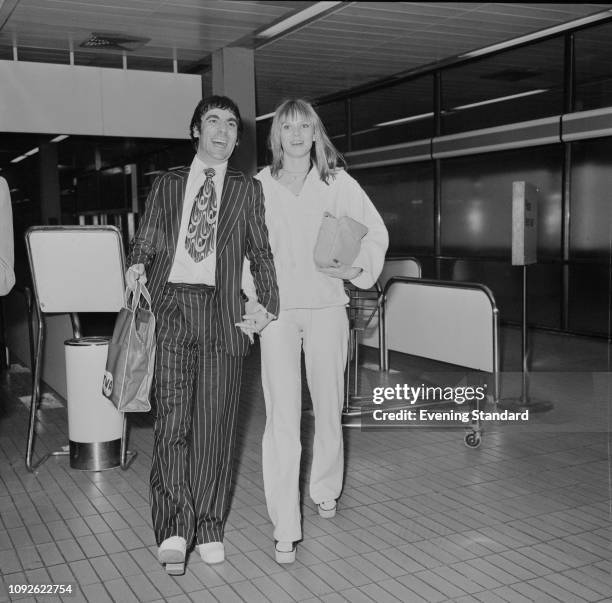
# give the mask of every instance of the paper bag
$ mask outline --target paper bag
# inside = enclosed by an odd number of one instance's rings
[[[156,347],[155,330],[155,318],[151,310],[151,298],[146,286],[139,283],[134,293],[126,291],[126,303],[118,314],[109,346],[105,373],[103,378],[102,391],[103,395],[112,401],[120,412],[146,412],[150,410],[150,395],[153,376]],[[148,305],[148,309],[140,306],[141,295]]]

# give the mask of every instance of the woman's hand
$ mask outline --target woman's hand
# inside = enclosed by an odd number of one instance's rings
[[[258,303],[255,310],[248,312],[243,315],[243,319],[259,334],[270,322],[276,318],[276,317],[268,312],[265,307]]]
[[[334,264],[332,266],[324,268],[319,267],[318,271],[331,277],[346,280],[351,280],[357,277],[363,270],[362,268],[340,263],[338,260],[334,260]]]
[[[250,339],[251,343],[253,343],[253,336],[255,333],[259,334],[270,322],[276,318],[274,315],[269,313],[264,306],[263,306],[256,301],[250,300],[248,301],[245,310],[246,312],[243,316],[243,322],[235,323]]]

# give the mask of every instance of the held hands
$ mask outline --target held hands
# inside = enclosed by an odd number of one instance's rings
[[[337,260],[333,260],[333,265],[328,267],[318,267],[318,271],[331,277],[346,280],[351,280],[357,277],[364,270],[361,268],[342,263]]]
[[[252,344],[254,342],[254,333],[259,333],[276,317],[268,312],[262,305],[255,300],[249,299],[245,305],[245,313],[243,316],[244,321],[236,324],[249,338]]]
[[[146,284],[147,280],[144,264],[135,264],[130,266],[126,272],[125,277],[127,287],[133,292],[136,288],[137,282],[140,282],[142,284]]]

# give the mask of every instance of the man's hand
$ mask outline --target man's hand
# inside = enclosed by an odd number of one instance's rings
[[[130,290],[134,291],[138,282],[145,284],[147,280],[144,264],[136,264],[129,267],[125,275],[126,284]]]
[[[254,325],[253,321],[242,321],[234,324],[242,330],[245,335],[247,335],[251,343],[254,343],[254,334],[257,332]],[[251,298],[247,298],[245,305],[245,310],[246,314],[244,316],[248,315],[256,311],[259,305],[256,296]]]
[[[346,280],[351,280],[357,277],[364,270],[361,268],[340,263],[338,260],[334,260],[334,264],[332,266],[324,268],[318,268],[318,271],[331,277]]]
[[[258,303],[254,308],[247,308],[247,313],[243,314],[244,323],[237,323],[241,326],[244,325],[255,332],[260,333],[270,322],[276,318],[276,317],[268,312],[261,304]]]

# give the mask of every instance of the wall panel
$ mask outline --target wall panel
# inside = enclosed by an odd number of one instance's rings
[[[201,97],[201,76],[181,74],[13,61],[0,61],[0,80],[2,84],[2,101],[0,105],[0,131],[13,132],[50,133],[180,139],[188,138],[188,122],[195,106]]]
[[[443,255],[482,257],[500,257],[510,259],[512,223],[512,182],[519,179],[529,182],[540,190],[538,213],[538,258],[559,258],[561,253],[561,181],[562,149],[559,145],[441,160],[441,249]]]

